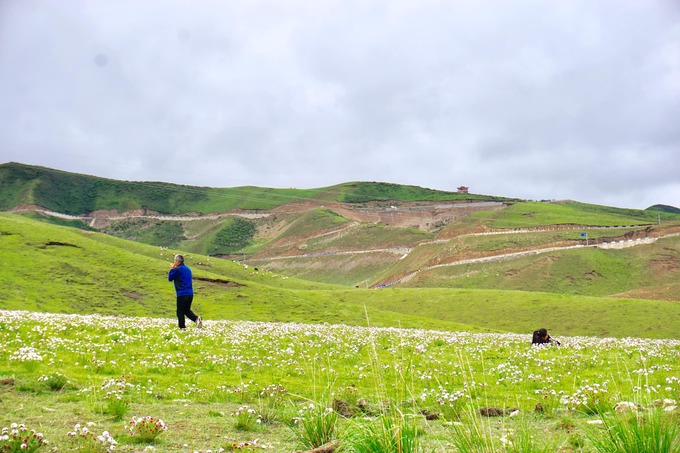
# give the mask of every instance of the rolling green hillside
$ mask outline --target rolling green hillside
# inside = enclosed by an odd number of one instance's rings
[[[404,285],[410,287],[432,287],[481,288],[509,290],[538,291],[565,294],[578,294],[596,296],[615,296],[622,293],[649,288],[658,292],[657,298],[669,300],[680,300],[680,263],[680,235],[657,240],[653,243],[622,249],[585,248],[560,250],[502,261],[439,267],[420,273]]]
[[[5,290],[0,293],[1,308],[64,313],[91,313],[172,317],[174,310],[174,289],[167,279],[167,271],[175,251],[161,249],[100,234],[53,226],[8,214],[0,214],[0,252],[3,257],[3,268],[0,283]],[[228,261],[201,256],[187,255],[187,261],[193,269],[195,278],[196,309],[209,319],[238,319],[251,320],[325,322],[359,325],[365,324],[366,314],[355,306],[341,303],[345,293],[335,287],[296,280],[238,265]],[[478,330],[455,322],[441,322],[408,315],[403,316],[371,307],[367,311],[372,324],[419,327],[425,325],[440,329]]]
[[[577,225],[600,226],[621,226],[651,224],[657,223],[659,213],[651,211],[615,208],[575,202],[545,203],[533,202],[523,202],[514,204],[503,210],[494,212],[484,216],[488,225],[494,228],[528,228],[549,225]],[[677,216],[667,215],[667,219],[678,218]]]
[[[659,212],[663,213],[664,212],[676,214],[680,214],[680,208],[675,207],[666,205],[658,204],[656,205],[651,206],[646,210]]]
[[[478,195],[466,195],[416,187],[374,182],[358,182],[317,189],[278,189],[254,187],[215,188],[178,185],[160,182],[145,182],[119,181],[16,163],[0,164],[0,210],[8,210],[20,205],[37,205],[60,213],[76,215],[103,209],[126,211],[144,208],[166,214],[226,212],[234,209],[267,210],[287,203],[336,201],[352,203],[396,199],[407,201],[416,200],[494,200],[503,198]]]
[[[189,254],[187,260],[194,270],[196,282],[196,310],[209,319],[281,321],[359,325],[415,327],[442,330],[482,330],[527,332],[543,324],[559,335],[639,336],[654,338],[677,338],[680,331],[680,303],[647,300],[613,299],[519,291],[426,288],[373,290],[361,288],[350,289],[298,280],[209,257]],[[18,215],[0,214],[0,251],[3,261],[0,283],[5,290],[0,293],[1,308],[64,313],[94,313],[173,318],[175,293],[165,276],[174,250],[165,250],[96,233],[42,223]]]
[[[653,206],[646,210],[624,209],[569,201],[553,202],[526,202],[504,198],[452,193],[386,183],[348,183],[326,188],[304,190],[292,189],[244,188],[219,189],[168,184],[116,181],[12,163],[0,165],[0,202],[6,210],[21,205],[38,205],[56,212],[26,211],[22,215],[57,225],[95,231],[164,249],[181,250],[199,255],[234,259],[265,272],[348,288],[380,287],[515,290],[590,296],[628,297],[680,301],[678,278],[680,247],[677,238],[625,249],[594,249],[594,245],[633,240],[653,240],[680,232],[680,215],[670,206]],[[513,254],[550,249],[555,251],[505,259]],[[500,260],[473,264],[468,260],[496,258]],[[572,248],[587,245],[591,248]]]

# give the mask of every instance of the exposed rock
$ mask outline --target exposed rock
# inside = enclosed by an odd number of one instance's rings
[[[332,441],[327,443],[319,447],[313,449],[300,452],[298,453],[331,453],[335,451],[338,447],[339,446],[339,442],[338,440],[334,440]]]
[[[677,401],[673,399],[666,398],[662,400],[658,399],[653,401],[653,405],[656,407],[665,407],[670,406],[677,405]]]
[[[495,417],[504,415],[504,411],[502,409],[491,407],[483,407],[479,409],[480,414],[483,416],[491,417]]]
[[[420,414],[425,416],[426,420],[438,420],[440,416],[438,412],[432,412],[426,409],[420,411]]]
[[[357,406],[359,410],[365,414],[369,415],[373,415],[377,413],[376,409],[371,406],[369,402],[365,399],[364,398],[360,398],[357,402]]]
[[[615,412],[622,414],[623,413],[636,413],[638,412],[638,408],[636,404],[632,402],[624,401],[617,403],[614,407]]]
[[[337,399],[334,399],[332,403],[332,407],[334,411],[338,413],[342,416],[348,418],[354,416],[354,412],[350,409],[350,405],[348,402]]]
[[[505,415],[514,416],[518,415],[520,412],[518,408],[514,407],[509,408],[504,410],[499,408],[491,407],[483,407],[478,410],[482,416],[492,417],[496,417]]]
[[[365,411],[369,406],[369,404],[367,400],[363,398],[360,398],[357,402],[357,406],[363,411]]]

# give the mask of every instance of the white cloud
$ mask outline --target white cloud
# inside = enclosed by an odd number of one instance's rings
[[[151,180],[214,186],[318,187],[354,180],[386,181],[449,190],[468,184],[473,192],[534,199],[565,198],[641,209],[657,202],[680,206],[678,168],[680,133],[676,125],[680,112],[680,11],[674,2],[629,0],[549,2],[534,0],[352,2],[132,1],[73,0],[67,3],[9,0],[0,4],[0,147],[4,161],[13,160],[113,178]]]

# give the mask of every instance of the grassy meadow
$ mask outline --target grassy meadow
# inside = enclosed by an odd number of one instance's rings
[[[357,326],[366,326],[366,312],[373,326],[460,331],[527,333],[542,325],[561,335],[590,335],[614,337],[678,338],[680,330],[680,304],[674,302],[621,298],[590,297],[585,295],[488,289],[444,288],[393,288],[375,290],[309,282],[215,258],[190,254],[186,258],[194,273],[195,309],[207,319],[343,324]],[[5,289],[0,295],[0,308],[59,313],[165,317],[174,315],[174,290],[166,276],[174,251],[123,240],[103,234],[50,225],[15,215],[0,214],[0,252],[3,258],[3,270],[0,279]]]
[[[530,346],[530,335],[435,331],[431,330],[233,321],[206,321],[204,329],[178,330],[171,319],[34,313],[22,311],[0,311],[0,398],[3,403],[0,426],[9,427],[15,423],[40,432],[50,442],[45,451],[95,451],[85,438],[67,436],[78,424],[99,436],[105,430],[117,442],[116,451],[257,451],[294,452],[318,446],[329,440],[339,440],[343,452],[450,452],[465,451],[512,452],[679,451],[677,402],[680,397],[680,342],[676,340],[652,340],[629,338],[560,337],[561,346]],[[607,442],[603,422],[644,436],[645,450],[605,450],[597,443]],[[128,432],[130,420],[148,416],[161,419],[167,429],[151,440]],[[657,429],[646,433],[647,417],[654,422]],[[655,449],[653,444],[670,441],[668,449]]]
[[[376,290],[353,284],[370,272],[375,254],[318,257],[350,270],[330,283],[313,282],[192,252],[185,254],[194,274],[195,311],[206,319],[204,329],[177,330],[174,314],[174,289],[165,276],[176,249],[132,242],[74,226],[70,221],[55,226],[23,216],[0,213],[0,379],[0,450],[16,435],[38,431],[49,443],[37,451],[105,452],[113,438],[117,452],[304,451],[335,440],[338,452],[680,452],[680,305],[671,279],[675,272],[679,237],[663,238],[652,244],[614,251],[584,249],[555,252],[537,259],[437,268],[420,274],[405,287]],[[633,232],[654,217],[644,211],[627,218],[620,210],[588,212],[589,206],[535,204],[515,210],[495,211],[461,220],[478,226],[544,225],[553,214],[577,225],[576,219],[619,229],[588,232],[594,237]],[[491,237],[464,236],[439,245],[420,245],[395,268],[400,273],[436,261],[580,240],[577,232],[558,230]],[[347,223],[331,212],[319,210],[281,236],[282,240],[309,235],[309,252],[323,250],[323,241],[352,246],[351,239],[315,237],[310,221],[331,229]],[[562,345],[531,347],[530,332],[544,326]],[[389,239],[394,244],[434,239],[431,233],[408,230]],[[656,291],[666,285],[670,301],[622,297],[646,289]],[[385,226],[358,226],[358,244],[371,244]],[[370,197],[393,187],[380,185],[348,188],[347,196]],[[193,227],[217,237],[224,230],[203,222]],[[177,238],[182,234],[160,225],[151,235]],[[220,236],[224,243],[248,234],[233,228]],[[157,424],[145,431],[140,426],[152,422]],[[542,287],[534,276],[545,275]],[[30,437],[31,448],[39,439]]]

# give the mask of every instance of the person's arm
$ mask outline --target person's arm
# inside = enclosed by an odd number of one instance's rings
[[[177,278],[178,271],[178,267],[177,262],[174,262],[171,266],[170,270],[168,274],[168,280],[171,281],[175,280],[175,278]]]

